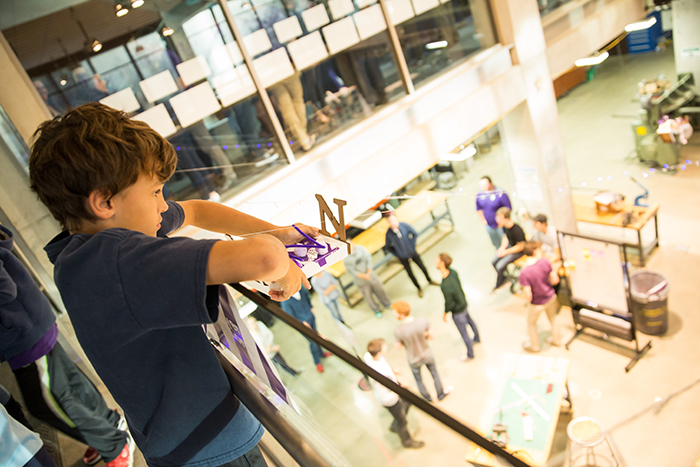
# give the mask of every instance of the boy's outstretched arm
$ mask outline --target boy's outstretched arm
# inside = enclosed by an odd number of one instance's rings
[[[281,227],[262,220],[221,204],[209,201],[195,200],[179,202],[185,213],[185,221],[183,225],[190,225],[214,232],[229,234],[235,236],[240,236],[258,233],[264,233],[277,238],[283,243],[288,244],[298,241],[301,237],[297,231],[291,226],[285,226]],[[319,229],[301,224],[296,225],[308,235],[316,238],[319,234]]]
[[[269,235],[263,234],[237,241],[217,241],[210,250],[207,268],[207,284],[210,285],[258,280],[269,282],[275,282],[282,290],[270,290],[270,298],[279,301],[284,301],[299,290],[303,286],[310,287],[307,279],[300,269],[289,259],[286,248],[279,240]]]

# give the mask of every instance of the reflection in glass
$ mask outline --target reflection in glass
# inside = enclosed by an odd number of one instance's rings
[[[113,3],[104,0],[75,4],[72,11],[62,10],[3,30],[25,66],[37,90],[53,116],[63,114],[70,108],[90,102],[99,102],[129,113],[135,118],[145,121],[173,144],[178,154],[178,169],[164,190],[166,195],[176,199],[196,198],[218,200],[245,187],[286,163],[269,118],[263,110],[237,45],[219,7],[193,7],[184,0],[171,0],[166,11],[160,11],[157,3],[149,3],[121,19],[115,16]],[[83,25],[90,36],[98,39],[105,46],[97,54],[70,40],[77,26],[72,16],[100,18]],[[53,31],[40,41],[26,42],[25,38],[41,28]],[[102,14],[107,7],[111,14]]]
[[[392,20],[396,27],[413,82],[418,87],[429,79],[461,63],[478,51],[494,45],[496,41],[488,0],[387,0]]]
[[[256,70],[269,93],[274,107],[283,125],[289,143],[297,153],[303,153],[311,149],[316,142],[334,135],[372,114],[374,109],[401,95],[403,91],[396,66],[392,57],[383,15],[372,7],[360,10],[349,0],[322,2],[303,0],[233,0],[228,2],[247,49],[254,59]]]
[[[538,3],[540,11],[540,16],[544,16],[558,8],[563,5],[570,2],[572,0],[538,0]]]

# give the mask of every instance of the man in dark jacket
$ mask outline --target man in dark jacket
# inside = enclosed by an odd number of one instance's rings
[[[386,233],[385,250],[397,257],[402,264],[412,282],[418,290],[419,297],[423,298],[423,292],[417,280],[412,271],[410,263],[411,259],[421,269],[430,285],[440,285],[431,279],[427,270],[415,248],[416,246],[417,233],[409,224],[400,222],[394,213],[388,213],[387,218],[390,227]]]
[[[311,329],[317,331],[315,318],[310,300],[309,292],[303,286],[299,291],[287,300],[281,303],[281,308],[286,312]],[[322,364],[322,359],[331,355],[329,352],[324,352],[322,348],[315,342],[309,340],[309,345],[312,356],[318,372],[321,373],[325,370]]]
[[[467,329],[467,325],[471,328],[474,335],[473,343],[480,343],[479,334],[475,323],[469,314],[467,301],[458,275],[456,271],[450,268],[453,259],[448,255],[443,253],[438,256],[436,264],[443,278],[441,285],[441,289],[444,296],[445,304],[445,310],[443,316],[443,321],[447,322],[447,317],[448,313],[452,313],[453,320],[467,348],[467,354],[461,360],[474,359],[472,340],[469,335]]]
[[[12,232],[0,225],[0,362],[7,360],[15,375],[27,408],[33,416],[75,439],[90,446],[82,460],[89,465],[96,464],[101,458],[117,460],[127,441],[126,424],[116,412],[108,408],[102,396],[93,384],[79,369],[57,341],[58,332],[55,316],[48,301],[21,262],[11,252],[13,245]]]

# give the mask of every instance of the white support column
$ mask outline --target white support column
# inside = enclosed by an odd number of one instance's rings
[[[536,0],[495,0],[493,4],[500,34],[513,39],[514,57],[519,64],[527,93],[526,101],[515,108],[502,121],[503,136],[515,184],[515,198],[521,201],[532,214],[545,213],[551,218],[551,224],[562,230],[576,232],[576,227],[565,156],[558,120],[558,110],[548,63],[543,30]]]

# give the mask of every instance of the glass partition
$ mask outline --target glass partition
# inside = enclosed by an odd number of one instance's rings
[[[86,2],[56,13],[13,26],[4,31],[53,116],[88,102],[98,102],[128,112],[136,119],[143,120],[171,142],[178,154],[178,168],[166,186],[165,195],[178,200],[194,198],[217,200],[230,195],[288,163],[268,117],[262,107],[252,81],[226,23],[216,23],[211,7],[182,0],[171,0],[166,7],[151,1],[121,17],[116,16],[114,3],[107,1]],[[50,24],[56,24],[44,42],[26,43],[27,36]],[[93,38],[103,44],[99,51],[84,45],[93,43]],[[48,54],[54,40],[61,58]],[[84,34],[86,43],[74,40]],[[98,21],[87,20],[100,14]]]
[[[333,0],[319,2],[307,0],[233,0],[228,3],[261,80],[270,95],[290,145],[297,154],[302,154],[311,149],[315,143],[332,136],[372,114],[374,110],[404,94],[396,65],[392,56],[385,22],[379,5],[369,1]]]
[[[540,16],[544,16],[560,7],[565,4],[570,2],[572,0],[538,0],[538,3],[540,11]]]
[[[439,74],[461,63],[476,52],[494,45],[497,41],[491,17],[489,1],[485,0],[386,0],[392,21],[395,25],[412,79],[417,88]]]

